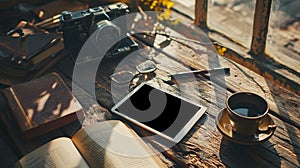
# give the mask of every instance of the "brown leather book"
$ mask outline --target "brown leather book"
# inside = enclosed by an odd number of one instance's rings
[[[59,75],[55,73],[52,73],[36,79],[7,88],[3,90],[3,94],[7,102],[10,107],[19,127],[24,138],[30,139],[49,132],[62,127],[83,117],[83,111],[81,106],[77,99],[73,96],[64,82]]]
[[[9,36],[0,36],[0,69],[4,69],[1,67],[5,67],[9,69],[15,69],[22,72],[30,71],[34,71],[38,70],[38,66],[46,60],[51,61],[51,60],[52,56],[60,52],[64,49],[63,41],[60,34],[55,33],[51,33],[32,24],[24,21],[21,21],[16,27],[16,28],[12,30]],[[21,31],[25,34],[20,39],[19,35],[20,36],[17,32]],[[11,73],[8,70],[6,73],[17,76],[22,76],[18,74],[20,73],[14,74],[16,73]]]

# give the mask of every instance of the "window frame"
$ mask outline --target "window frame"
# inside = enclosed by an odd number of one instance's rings
[[[278,85],[298,94],[300,94],[300,85],[297,81],[286,76],[286,74],[281,74],[280,71],[275,71],[275,69],[284,69],[293,75],[298,75],[298,73],[292,69],[277,62],[270,56],[266,53],[266,48],[270,16],[272,5],[272,0],[256,0],[254,16],[253,25],[253,30],[250,48],[245,50],[245,48],[241,45],[236,46],[234,49],[230,49],[225,46],[227,49],[226,53],[223,56],[240,64],[263,76],[267,79]],[[211,29],[207,26],[208,0],[195,0],[195,18],[194,23],[198,26],[208,34],[215,31]],[[218,41],[218,39],[210,37],[212,41]],[[219,31],[218,33],[222,35]]]
[[[266,41],[267,43],[268,27],[269,23],[272,0],[256,0],[256,4],[254,16],[253,27],[252,39],[251,41],[250,52],[256,57],[260,55],[265,55]],[[207,20],[208,0],[194,0],[196,1],[195,6],[195,24],[200,27],[205,29],[209,29],[207,25]]]

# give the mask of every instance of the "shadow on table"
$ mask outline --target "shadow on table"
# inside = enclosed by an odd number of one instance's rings
[[[220,149],[220,158],[224,164],[230,167],[263,167],[280,167],[281,165],[281,161],[279,155],[278,157],[278,153],[274,147],[274,145],[268,141],[258,145],[244,145],[236,144],[223,137],[221,142]]]
[[[287,150],[291,150],[294,155],[290,158],[292,158],[296,156],[297,162],[293,163],[296,167],[298,166],[299,168],[300,160],[300,150],[298,146],[297,148],[297,144],[299,144],[299,136],[297,135],[297,131],[299,128],[299,123],[293,118],[298,118],[297,112],[299,112],[298,102],[299,98],[299,96],[298,95],[293,93],[294,92],[283,92],[278,89],[268,82],[266,82],[272,94],[271,93],[274,103],[275,101],[276,106],[275,110],[277,108],[279,113],[272,111],[269,112],[285,123],[281,126],[286,128],[287,134],[291,145],[290,149],[285,149]]]

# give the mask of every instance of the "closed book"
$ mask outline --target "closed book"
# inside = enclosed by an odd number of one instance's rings
[[[3,77],[3,75],[7,75],[13,78],[19,78],[33,76],[37,76],[34,74],[42,72],[40,73],[42,73],[57,62],[62,58],[66,55],[65,54],[62,49],[62,51],[59,51],[51,56],[51,57],[45,59],[36,64],[32,64],[30,68],[27,69],[23,68],[16,68],[7,64],[0,63],[0,76]],[[9,85],[11,84],[7,84],[5,85]],[[3,84],[5,84],[4,82]]]
[[[11,33],[11,36],[0,36],[0,63],[1,67],[8,67],[11,69],[16,69],[22,71],[31,71],[35,70],[36,65],[51,57],[64,49],[64,44],[61,35],[56,33],[51,33],[44,30],[32,24],[22,21],[11,31],[13,32],[19,30],[23,32],[24,36],[20,37],[17,33]]]
[[[57,44],[54,44],[45,50],[40,52],[41,53],[39,53],[34,57],[26,62],[28,64],[32,66],[33,66],[45,60],[45,59],[49,58],[53,56],[64,49],[64,43],[62,39],[61,38],[55,43]]]
[[[25,139],[30,139],[57,129],[62,127],[83,117],[83,112],[82,108],[80,104],[70,91],[62,79],[57,73],[52,73],[41,77],[24,83],[18,84],[3,90],[3,94],[16,120],[21,131],[22,135]]]

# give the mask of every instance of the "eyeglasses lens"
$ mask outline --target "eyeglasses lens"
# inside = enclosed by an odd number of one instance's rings
[[[124,84],[128,83],[132,80],[135,75],[135,74],[130,71],[120,71],[122,72],[115,73],[110,76],[111,79],[115,82],[119,84]]]
[[[154,62],[150,60],[148,60],[136,66],[136,70],[137,68],[138,72],[143,73],[147,73],[152,72],[156,70],[156,66]]]

